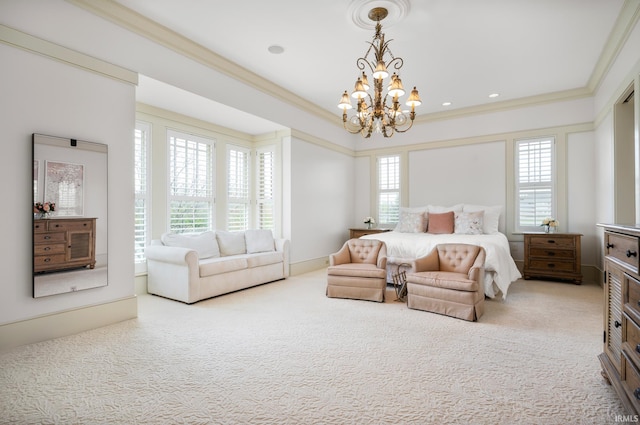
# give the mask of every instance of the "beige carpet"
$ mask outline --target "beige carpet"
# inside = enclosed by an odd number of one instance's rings
[[[146,295],[139,298],[139,318],[77,335],[23,347],[0,355],[0,424],[482,424],[613,424],[623,411],[611,387],[603,381],[597,356],[602,350],[602,289],[594,284],[576,285],[550,282],[518,281],[512,286],[507,300],[488,300],[481,322],[472,323],[406,308],[389,288],[386,304],[326,298],[323,270],[190,305]]]

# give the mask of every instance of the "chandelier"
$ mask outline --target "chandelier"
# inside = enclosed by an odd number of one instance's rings
[[[355,84],[355,88],[351,95],[357,102],[356,113],[349,119],[346,111],[353,108],[348,92],[345,90],[337,107],[344,111],[342,116],[344,128],[352,134],[360,133],[364,138],[369,138],[374,131],[381,134],[385,137],[391,137],[395,132],[402,133],[410,129],[415,118],[415,107],[420,105],[421,101],[416,86],[412,90],[406,103],[410,110],[401,110],[399,98],[405,94],[402,82],[396,71],[392,75],[386,92],[383,96],[384,80],[389,77],[389,68],[399,72],[403,65],[403,58],[394,56],[389,49],[390,40],[385,42],[385,35],[381,33],[382,27],[380,21],[386,17],[388,13],[387,9],[380,7],[371,9],[368,15],[369,19],[376,22],[375,34],[365,55],[356,61],[358,67],[362,72]],[[373,97],[369,92],[370,88],[366,71],[370,71],[373,78]],[[373,59],[368,58],[373,51]]]

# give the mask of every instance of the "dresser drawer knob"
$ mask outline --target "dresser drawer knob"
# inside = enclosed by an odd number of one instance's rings
[[[614,244],[610,243],[607,243],[606,246],[607,249],[614,248]]]
[[[44,238],[42,239],[47,240],[51,239],[51,236],[47,235],[48,236],[44,236]]]
[[[629,257],[637,257],[637,252],[635,251],[627,250],[626,252],[626,256]]]
[[[636,388],[634,391],[634,395],[636,398],[636,399],[640,400],[640,388]]]
[[[553,263],[549,263],[548,266],[550,268],[554,268],[555,266],[555,264]]]
[[[48,251],[52,248],[50,247],[48,247],[48,246],[44,248],[44,251]]]
[[[640,353],[640,344],[637,344],[636,347],[636,352]]]
[[[556,242],[555,240],[551,239],[552,240],[548,240],[547,242],[553,244]]]
[[[614,324],[615,328],[618,328],[622,326],[622,323],[616,320],[615,322],[614,320]]]
[[[44,259],[44,262],[50,262],[51,260],[51,258],[48,258]]]

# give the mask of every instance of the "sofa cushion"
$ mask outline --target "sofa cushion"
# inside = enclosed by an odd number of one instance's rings
[[[249,268],[257,267],[266,265],[279,263],[283,262],[283,252],[266,252],[264,253],[246,254],[245,257]]]
[[[267,229],[251,229],[245,231],[246,252],[249,254],[275,251],[275,244],[272,231]]]
[[[327,272],[328,276],[343,276],[369,278],[386,278],[386,270],[377,268],[376,264],[360,263],[347,263],[328,267]]]
[[[165,233],[161,236],[161,240],[165,246],[188,248],[195,250],[198,254],[199,259],[211,258],[216,257],[220,257],[220,252],[215,233],[212,231],[205,231],[205,232],[194,234],[187,234]]]
[[[204,277],[239,270],[245,270],[248,266],[247,259],[241,256],[231,258],[225,257],[212,258],[201,260],[199,263],[199,269],[200,277]]]
[[[242,254],[246,254],[246,248],[245,237],[244,232],[239,232],[217,231],[216,236],[220,250],[221,256],[226,256]]]

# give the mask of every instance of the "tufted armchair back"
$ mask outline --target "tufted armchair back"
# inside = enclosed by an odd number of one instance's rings
[[[381,241],[377,240],[363,239],[352,239],[347,242],[351,259],[351,263],[363,263],[376,264],[381,250],[384,246]]]
[[[482,252],[483,257],[480,264],[484,264],[484,250],[480,247],[475,245],[461,244],[441,244],[436,247],[438,252],[439,266],[439,271],[453,272],[467,274],[474,264],[479,254]]]

